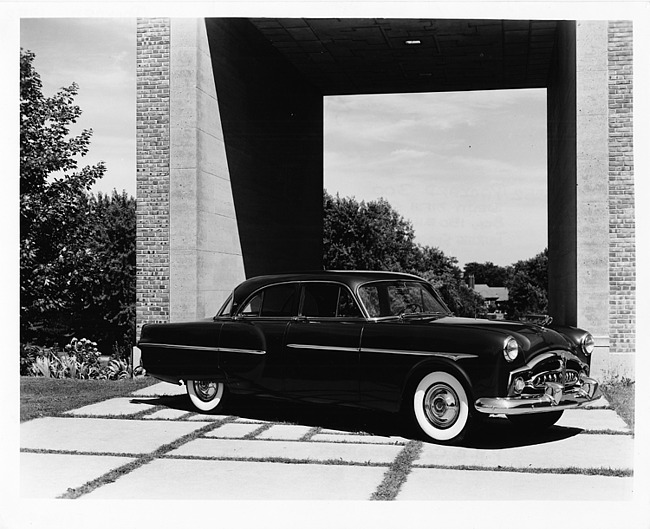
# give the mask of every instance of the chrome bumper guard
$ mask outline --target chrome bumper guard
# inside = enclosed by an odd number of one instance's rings
[[[514,415],[540,413],[576,408],[593,401],[600,397],[597,381],[585,376],[580,376],[581,385],[565,390],[562,384],[551,382],[546,382],[544,394],[538,395],[523,395],[512,397],[479,398],[475,403],[475,407],[478,412],[486,414],[499,414]]]

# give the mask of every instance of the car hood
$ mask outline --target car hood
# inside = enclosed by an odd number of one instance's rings
[[[495,332],[513,336],[520,344],[527,356],[546,350],[555,349],[572,350],[571,343],[560,333],[551,329],[530,323],[455,317],[444,317],[430,322],[434,325],[456,326]]]

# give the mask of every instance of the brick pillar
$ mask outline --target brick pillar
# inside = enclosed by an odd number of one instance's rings
[[[608,25],[608,78],[609,100],[608,110],[609,174],[609,232],[610,324],[611,352],[616,355],[635,353],[635,339],[636,307],[635,284],[636,275],[635,232],[632,107],[632,21],[610,21]]]
[[[170,25],[168,19],[139,19],[137,25],[137,153],[136,157],[137,173],[137,232],[136,255],[137,272],[136,313],[138,338],[143,324],[151,322],[165,322],[169,320],[169,171],[170,164],[169,151],[169,67]]]

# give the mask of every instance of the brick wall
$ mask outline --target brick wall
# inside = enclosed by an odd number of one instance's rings
[[[609,135],[609,197],[610,239],[609,269],[610,283],[610,353],[635,353],[635,342],[636,300],[635,281],[636,277],[633,160],[632,95],[632,21],[611,21],[608,25],[608,37],[609,109],[608,113]]]
[[[137,241],[136,246],[137,280],[136,309],[138,337],[143,324],[153,322],[165,322],[169,320],[169,104],[170,70],[169,66],[170,26],[169,19],[152,19],[138,19],[137,28],[137,102],[136,106],[137,146]]]

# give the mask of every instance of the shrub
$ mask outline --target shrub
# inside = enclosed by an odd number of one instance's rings
[[[100,362],[101,353],[97,348],[97,343],[85,338],[73,338],[70,343],[66,345],[62,351],[52,347],[44,347],[27,344],[21,344],[21,352],[20,371],[22,376],[39,376],[51,378],[92,379],[105,380],[118,380],[130,377],[133,372],[128,359],[120,358],[119,354],[112,355],[106,365],[102,366]],[[135,375],[139,374],[142,369],[136,368]]]

